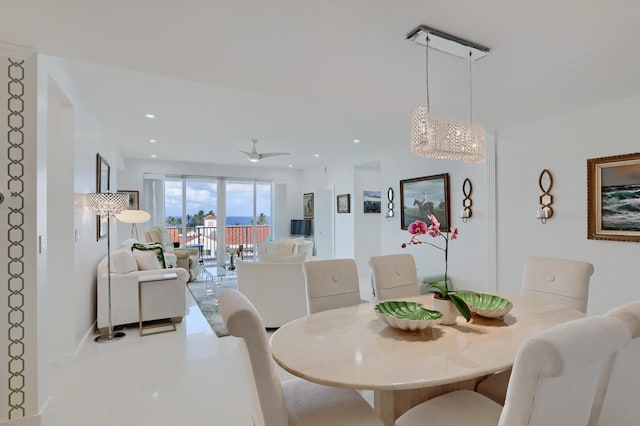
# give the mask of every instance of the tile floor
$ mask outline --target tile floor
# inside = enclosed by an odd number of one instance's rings
[[[263,424],[252,381],[247,357],[240,341],[232,337],[217,338],[188,292],[189,310],[176,332],[140,337],[137,328],[127,329],[125,338],[117,342],[99,345],[90,340],[83,345],[78,356],[70,363],[53,367],[49,379],[51,400],[45,413],[44,424],[52,426],[238,426]]]
[[[187,289],[188,311],[175,332],[140,337],[137,328],[126,328],[126,336],[120,341],[104,344],[94,343],[91,339],[84,343],[77,357],[65,364],[51,367],[49,381],[51,399],[45,413],[43,423],[47,426],[237,426],[251,425],[264,426],[246,352],[241,341],[232,337],[217,338]],[[295,377],[276,366],[282,381]],[[373,405],[372,391],[362,391],[363,396]]]

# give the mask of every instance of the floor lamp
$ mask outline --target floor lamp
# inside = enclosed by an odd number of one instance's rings
[[[87,206],[99,216],[107,218],[107,267],[108,277],[107,281],[108,285],[108,333],[100,335],[94,339],[95,342],[102,343],[112,342],[125,336],[125,332],[113,332],[111,298],[111,266],[110,262],[111,258],[110,241],[110,221],[116,214],[127,208],[129,200],[127,194],[121,193],[101,192],[103,193],[92,193],[86,194],[86,198]]]
[[[136,240],[140,241],[137,228],[137,224],[146,222],[150,220],[151,216],[148,212],[141,210],[124,210],[116,215],[117,220],[122,222],[131,224],[131,234],[130,238],[133,238],[134,232],[135,231]]]

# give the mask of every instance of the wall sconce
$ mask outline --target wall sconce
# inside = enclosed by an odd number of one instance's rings
[[[553,183],[553,179],[551,174],[548,169],[544,169],[541,173],[539,177],[539,186],[542,192],[542,194],[539,198],[540,209],[537,210],[537,217],[541,222],[542,224],[546,224],[547,220],[553,216],[553,210],[551,206],[553,199],[552,195],[550,193]]]
[[[467,222],[468,218],[472,217],[472,208],[471,210],[472,202],[470,196],[472,192],[472,186],[471,181],[467,178],[465,178],[462,187],[463,194],[465,197],[462,203],[463,208],[460,214],[460,217],[465,224]]]
[[[385,216],[386,220],[391,220],[394,216],[395,215],[394,210],[394,202],[393,204],[394,197],[394,193],[393,188],[389,187],[387,192],[388,204],[387,206],[388,210]]]

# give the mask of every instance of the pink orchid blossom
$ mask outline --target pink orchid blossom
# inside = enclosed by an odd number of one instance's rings
[[[438,231],[439,231],[440,224],[435,216],[432,214],[433,215],[429,215],[428,218],[432,225],[431,226]]]
[[[414,235],[421,234],[425,234],[426,233],[428,228],[425,222],[418,220],[416,220],[416,221],[410,224],[408,228],[409,233],[413,234]]]

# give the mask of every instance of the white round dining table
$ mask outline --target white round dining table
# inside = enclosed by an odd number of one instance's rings
[[[393,421],[405,411],[423,401],[443,393],[458,389],[474,389],[476,383],[487,375],[510,367],[521,344],[529,337],[542,330],[584,316],[582,312],[563,305],[525,296],[501,295],[513,302],[513,309],[502,319],[491,319],[473,315],[469,323],[460,315],[455,324],[434,326],[421,331],[413,332],[392,328],[377,317],[373,303],[320,312],[289,322],[277,330],[270,339],[274,359],[283,369],[301,378],[324,385],[374,391],[374,406],[385,424],[393,425]],[[399,299],[418,302],[431,309],[432,294]]]

